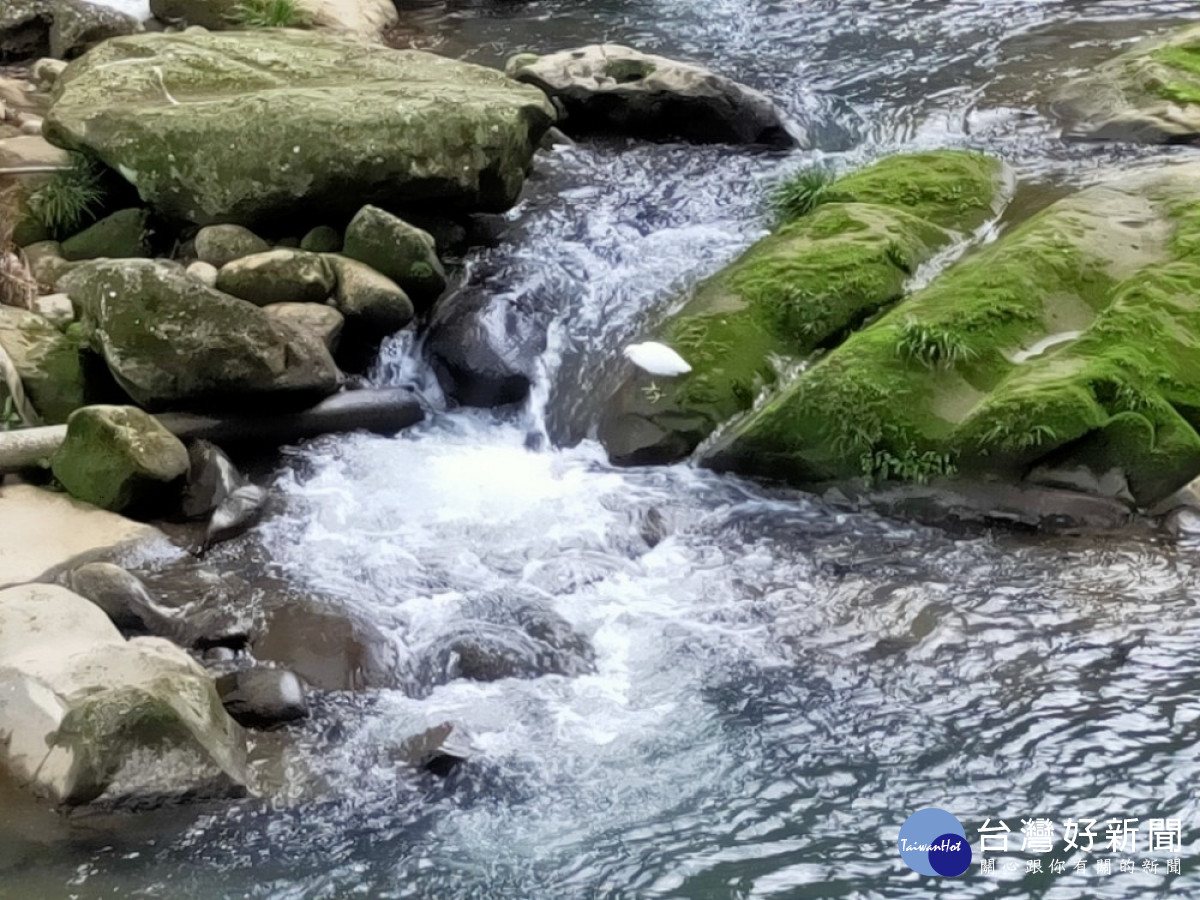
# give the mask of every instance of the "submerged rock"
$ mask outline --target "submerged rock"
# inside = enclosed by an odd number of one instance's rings
[[[394,687],[397,681],[395,648],[389,638],[370,622],[321,605],[318,601],[305,597],[279,596],[266,612],[263,630],[253,643],[254,657],[293,671],[316,689],[335,691],[385,687]]]
[[[761,144],[785,148],[797,145],[780,110],[764,94],[717,74],[700,65],[679,62],[616,44],[600,44],[544,55],[522,54],[511,59],[506,69],[511,78],[537,86],[562,106],[567,115],[560,126],[572,136],[606,133],[662,140],[680,139],[698,143]]]
[[[66,438],[49,462],[55,477],[72,496],[111,511],[166,509],[177,499],[182,480],[188,469],[187,452],[182,443],[152,417],[136,407],[108,406],[91,406],[77,410],[68,418]]]
[[[261,403],[264,396],[293,395],[299,403],[335,392],[341,377],[326,348],[316,339],[299,340],[295,331],[281,328],[257,306],[206,287],[177,267],[149,260],[89,261],[62,280],[94,349],[101,353],[118,383],[138,403],[149,408],[176,405]]]
[[[954,265],[932,283],[838,346],[748,416],[732,425],[702,459],[715,468],[804,483],[859,477],[913,481],[955,473],[1018,480],[1031,471],[1061,473],[1086,469],[1095,485],[1124,484],[1139,506],[1151,505],[1200,474],[1200,435],[1194,410],[1200,407],[1200,373],[1194,348],[1200,337],[1194,302],[1200,291],[1200,265],[1194,252],[1200,237],[1200,163],[1127,177],[1063,199]]]
[[[751,407],[758,395],[777,381],[780,370],[796,366],[816,350],[829,346],[867,319],[900,299],[915,268],[957,238],[976,229],[999,211],[1008,196],[1008,172],[998,160],[965,151],[945,151],[890,157],[826,186],[814,211],[794,219],[748,249],[738,260],[699,286],[690,301],[666,323],[659,337],[692,365],[692,372],[678,379],[656,379],[637,371],[623,382],[603,412],[598,434],[612,462],[621,465],[661,464],[686,457],[721,424]]]
[[[162,215],[204,224],[219,221],[243,224],[348,217],[367,203],[391,207],[430,207],[444,213],[505,210],[515,202],[538,141],[553,121],[554,111],[540,90],[512,82],[500,72],[418,51],[396,51],[320,34],[284,29],[264,29],[246,32],[153,34],[113,39],[94,49],[64,72],[46,121],[46,137],[56,144],[94,154],[136,186],[143,200]]]
[[[579,675],[592,670],[591,646],[567,624],[547,613],[536,614],[531,611],[521,626],[476,621],[439,637],[417,663],[415,691],[423,694],[437,685],[460,679],[487,682],[508,678],[535,678],[547,675]]]
[[[141,580],[131,573],[113,563],[97,562],[83,565],[71,571],[67,577],[69,589],[100,607],[119,630],[126,636],[139,636],[150,635],[169,639],[177,643],[181,642],[187,629],[180,612],[164,606],[152,597]]]
[[[209,676],[186,653],[165,640],[150,637],[125,640],[98,606],[63,588],[51,585],[26,585],[0,591],[0,732],[7,737],[0,745],[3,766],[26,788],[60,803],[80,804],[98,797],[136,748],[183,742],[195,748],[233,784],[246,786],[244,735],[224,711]]]
[[[1095,67],[1068,82],[1056,91],[1051,106],[1053,113],[1064,122],[1064,137],[1156,144],[1193,143],[1200,141],[1200,26],[1190,26],[1164,37],[1148,40],[1110,61]]]

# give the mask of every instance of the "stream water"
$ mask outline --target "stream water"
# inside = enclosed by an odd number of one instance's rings
[[[932,529],[830,507],[805,494],[774,491],[686,466],[615,471],[589,436],[600,401],[620,377],[619,349],[666,315],[688,284],[715,270],[762,233],[764,186],[818,156],[849,166],[900,148],[969,145],[1005,156],[1023,179],[1009,221],[1081,184],[1192,153],[1061,144],[1041,100],[1060,78],[1197,13],[1194,2],[1087,0],[550,0],[411,10],[415,44],[494,65],[514,51],[613,40],[703,61],[772,95],[798,117],[820,116],[816,150],[784,156],[718,148],[633,145],[578,146],[543,155],[502,246],[474,254],[466,266],[549,311],[551,340],[532,401],[518,414],[445,411],[405,340],[387,345],[373,375],[381,383],[419,383],[435,413],[399,438],[329,437],[287,453],[274,478],[280,509],[252,538],[215,554],[216,567],[246,560],[374,626],[402,660],[395,687],[325,694],[289,740],[260,736],[257,757],[283,756],[262,799],[214,803],[96,823],[82,816],[0,870],[0,897],[106,897],[485,900],[628,898],[1188,897],[1200,893],[1195,845],[1200,833],[1200,547],[1145,531],[1082,538]],[[449,632],[502,628],[527,607],[561,618],[593,648],[588,672],[492,681],[422,679],[419,665]],[[957,880],[918,877],[896,851],[899,824],[927,805],[955,813],[975,848],[976,863]],[[444,781],[397,764],[394,748],[416,730],[450,720],[471,745],[471,760]],[[1002,818],[1016,835],[993,875],[980,873],[978,827]],[[1142,853],[1150,818],[1182,820],[1179,872],[1167,871],[1171,853]],[[1098,847],[1081,873],[1061,840],[1063,821],[1097,819]],[[1058,824],[1055,853],[1019,854],[1021,821],[1040,816]],[[1104,853],[1108,818],[1141,820],[1136,853]],[[529,432],[548,434],[540,449],[527,449]],[[1112,875],[1100,874],[1095,860],[1112,857]]]

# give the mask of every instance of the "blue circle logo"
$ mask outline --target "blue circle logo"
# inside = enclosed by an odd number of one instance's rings
[[[905,821],[900,830],[898,844],[901,857],[908,867],[922,875],[957,877],[965,873],[970,866],[972,859],[972,850],[963,827],[955,816],[939,808],[926,808],[916,812]]]

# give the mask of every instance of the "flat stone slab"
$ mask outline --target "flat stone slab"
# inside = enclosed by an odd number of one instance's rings
[[[0,543],[0,588],[49,578],[56,570],[145,542],[166,541],[165,535],[156,528],[72,499],[67,495],[23,484],[0,485],[0,533],[5,537]]]

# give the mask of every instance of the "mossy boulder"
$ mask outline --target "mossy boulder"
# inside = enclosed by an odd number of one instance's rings
[[[138,404],[151,409],[173,406],[227,407],[279,402],[286,397],[296,404],[311,402],[337,390],[341,376],[327,351],[320,344],[298,343],[292,333],[281,331],[258,306],[211,289],[175,265],[147,260],[98,260],[83,264],[62,280],[92,348],[102,355],[117,382]]]
[[[1200,165],[1191,163],[1094,187],[1058,202],[950,268],[941,277],[838,346],[727,430],[704,455],[703,462],[716,468],[804,484],[861,477],[913,481],[951,474],[1022,479],[1028,472],[1083,472],[1088,483],[1124,482],[1137,504],[1150,505],[1200,474],[1200,267]]]
[[[279,303],[323,303],[333,293],[336,283],[332,269],[321,255],[300,250],[283,248],[246,256],[228,263],[220,269],[216,284],[217,289],[260,306]]]
[[[418,305],[428,308],[446,288],[445,272],[437,256],[435,240],[430,234],[377,207],[369,205],[359,210],[347,227],[342,254],[367,265],[391,279]]]
[[[155,419],[136,407],[100,405],[78,409],[68,418],[66,438],[51,459],[51,468],[55,477],[73,497],[111,511],[161,511],[170,507],[188,470],[188,456],[185,446]]]
[[[1064,123],[1064,136],[1087,139],[1156,144],[1195,143],[1200,140],[1200,26],[1192,25],[1165,36],[1144,41],[1129,51],[1072,79],[1057,90],[1052,100],[1051,109]]]
[[[327,259],[336,276],[337,285],[334,300],[337,310],[355,327],[377,337],[386,336],[408,325],[414,317],[414,307],[406,293],[393,281],[364,263],[337,255],[328,255]]]
[[[824,203],[755,244],[734,263],[700,285],[680,311],[663,328],[658,338],[676,349],[693,367],[692,373],[674,380],[656,379],[639,372],[624,381],[603,413],[599,434],[614,464],[657,464],[684,458],[723,422],[751,407],[756,397],[785,371],[900,299],[915,268],[964,233],[973,231],[998,212],[1006,196],[1008,174],[1000,161],[969,152],[943,151],[891,157],[836,181],[823,194]]]
[[[62,256],[69,261],[102,258],[131,258],[146,257],[150,255],[148,222],[149,214],[146,209],[130,208],[115,212],[61,243]]]
[[[27,395],[35,410],[45,423],[62,423],[76,409],[87,404],[95,392],[89,390],[81,347],[78,341],[62,332],[49,320],[33,312],[13,307],[0,306],[0,347],[12,362]],[[0,391],[4,382],[0,378]]]
[[[367,202],[387,207],[434,207],[440,212],[503,211],[515,202],[538,141],[554,119],[554,109],[540,90],[508,80],[501,72],[419,51],[397,51],[323,34],[284,29],[265,29],[243,32],[152,34],[110,39],[70,65],[59,80],[45,124],[46,138],[64,148],[83,150],[122,174],[152,208],[168,217],[200,223],[231,222],[245,225],[347,218]]]

